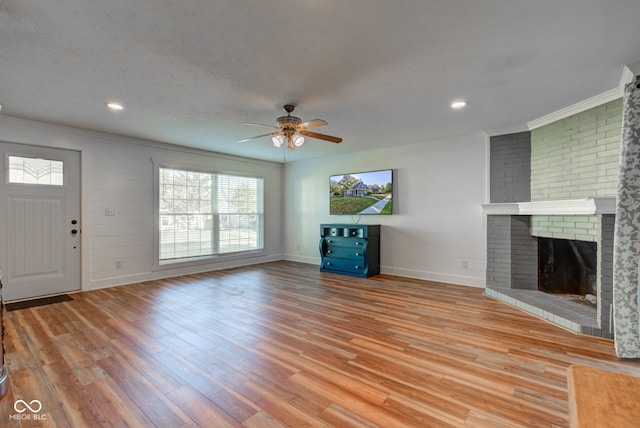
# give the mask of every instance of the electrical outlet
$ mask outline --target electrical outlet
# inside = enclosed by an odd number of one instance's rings
[[[116,269],[121,269],[122,267],[122,260],[118,259],[116,260],[115,261],[115,265]]]
[[[105,216],[115,216],[116,214],[115,212],[115,208],[105,208]]]
[[[468,268],[468,260],[462,260],[461,264],[461,268],[466,269]]]

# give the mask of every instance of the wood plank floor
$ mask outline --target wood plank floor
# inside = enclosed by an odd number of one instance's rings
[[[349,427],[428,427],[451,426],[480,427],[568,427],[567,368],[574,363],[628,373],[640,373],[640,363],[617,360],[610,340],[573,334],[483,295],[480,289],[381,275],[368,280],[318,272],[317,266],[288,262],[278,262],[75,294],[72,301],[5,313],[7,362],[9,370],[9,393],[0,403],[0,426],[36,426],[279,427],[326,426]],[[16,413],[15,400],[41,401],[41,412]]]

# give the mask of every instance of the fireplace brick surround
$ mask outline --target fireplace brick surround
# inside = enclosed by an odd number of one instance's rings
[[[612,338],[611,319],[611,306],[613,298],[613,248],[614,214],[599,214],[595,216],[599,221],[597,242],[597,307],[593,308],[564,300],[559,297],[538,291],[538,241],[536,236],[532,236],[530,227],[532,215],[487,215],[487,287],[485,291],[487,295],[498,299],[578,333]]]
[[[528,132],[490,137],[490,203],[483,206],[487,219],[487,244],[486,295],[498,299],[578,333],[612,338],[611,308],[613,297],[613,243],[616,184],[622,122],[622,100],[615,100],[602,105]],[[538,237],[595,242],[597,250],[597,303],[596,308],[565,300],[559,297],[538,291]]]

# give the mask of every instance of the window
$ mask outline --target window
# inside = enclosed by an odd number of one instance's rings
[[[159,259],[160,263],[179,262],[191,258],[211,256],[226,253],[258,250],[263,248],[262,215],[263,197],[262,178],[226,175],[159,167]]]
[[[64,186],[63,162],[61,161],[36,158],[31,158],[9,155],[7,159],[8,183]]]
[[[219,218],[219,249],[220,253],[257,249],[259,240],[257,231],[262,230],[259,226],[261,220],[261,208],[257,202],[263,198],[258,195],[262,193],[257,179],[253,178],[223,175],[218,175],[217,180],[217,206]]]

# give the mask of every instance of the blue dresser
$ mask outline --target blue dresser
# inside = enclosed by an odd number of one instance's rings
[[[321,262],[320,271],[329,272],[361,277],[369,277],[380,273],[380,225],[338,224],[321,224],[320,229],[320,238],[319,248],[322,261]]]

